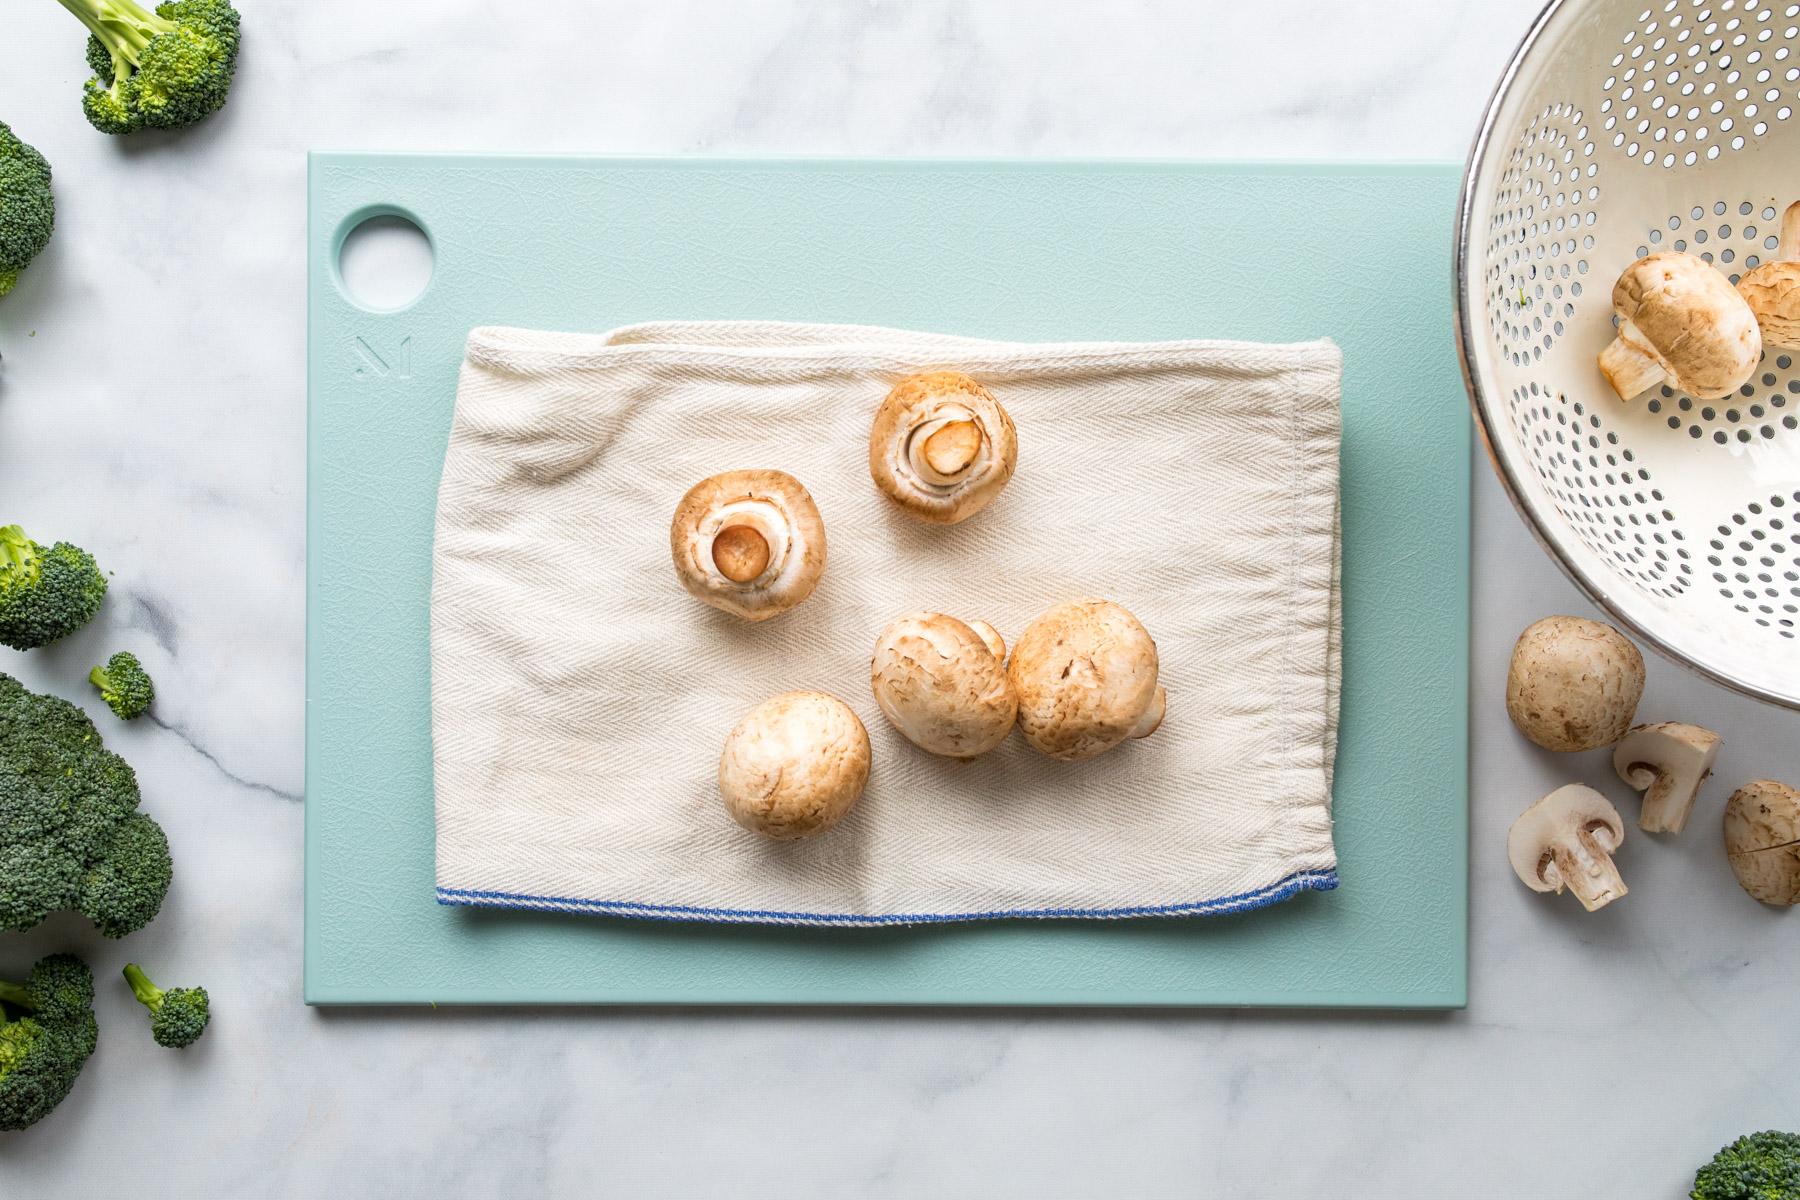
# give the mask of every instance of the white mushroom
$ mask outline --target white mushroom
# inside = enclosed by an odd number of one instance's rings
[[[1019,699],[1019,724],[1028,743],[1050,757],[1066,760],[1089,758],[1131,739],[1149,736],[1161,725],[1167,698],[1160,684],[1157,648],[1142,624],[1128,610],[1107,600],[1085,599],[1055,606],[1035,619],[1021,633],[1013,649],[1008,671]]]
[[[1534,891],[1561,893],[1565,887],[1574,892],[1588,911],[1593,911],[1627,894],[1627,889],[1610,856],[1622,843],[1625,828],[1616,809],[1602,794],[1587,786],[1573,784],[1557,789],[1527,809],[1511,827],[1508,843],[1509,862],[1521,880]]]
[[[1551,616],[1534,623],[1521,634],[1512,653],[1506,692],[1506,708],[1514,723],[1529,740],[1550,751],[1569,752],[1593,749],[1617,742],[1630,727],[1644,687],[1644,662],[1638,649],[1612,626],[1573,616]]]
[[[1724,815],[1724,836],[1729,862],[1740,885],[1751,897],[1767,905],[1784,907],[1800,904],[1800,792],[1785,784],[1764,779],[1742,787],[1729,798]]]
[[[1761,336],[1752,310],[1725,275],[1700,258],[1685,253],[1662,252],[1637,260],[1621,275],[1613,290],[1613,305],[1620,319],[1617,336],[1599,356],[1600,369],[1621,399],[1628,400],[1663,382],[1700,399],[1717,399],[1730,394],[1751,377],[1761,357]]]
[[[1016,431],[1010,416],[984,387],[966,375],[951,371],[937,371],[904,378],[890,391],[877,412],[871,428],[869,448],[870,474],[878,487],[911,515],[930,523],[953,524],[966,519],[992,502],[1011,478],[1017,458]]]
[[[689,490],[678,505],[669,532],[675,569],[686,589],[703,602],[751,621],[762,621],[781,614],[806,599],[818,584],[827,559],[824,526],[810,494],[793,476],[774,470],[741,470],[710,476]]]
[[[1710,775],[1721,745],[1721,736],[1700,726],[1670,722],[1636,726],[1630,730],[1614,749],[1614,769],[1625,783],[1644,794],[1638,825],[1644,831],[1679,833],[1688,821],[1701,783]]]
[[[1765,344],[1800,349],[1800,201],[1788,206],[1783,216],[1776,259],[1762,264],[1739,278],[1738,289],[1756,318]]]
[[[852,808],[862,793],[870,772],[870,743],[864,726],[851,709],[837,698],[819,692],[795,691],[778,695],[752,708],[730,732],[718,766],[719,791],[731,816],[746,828],[781,841],[803,838],[828,830]]]
[[[871,662],[871,683],[876,702],[893,726],[914,744],[931,753],[959,759],[975,758],[1003,742],[1015,724],[1018,702],[1002,658],[972,624],[933,612],[912,612],[893,621],[879,635]]]
[[[1006,659],[1006,647],[1003,639],[995,627],[987,622],[979,620],[971,620],[965,623],[975,631],[994,658],[1003,664]]]

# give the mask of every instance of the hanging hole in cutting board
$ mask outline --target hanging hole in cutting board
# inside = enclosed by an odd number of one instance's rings
[[[409,306],[423,294],[434,272],[434,253],[430,239],[417,223],[405,216],[391,211],[368,216],[350,228],[341,240],[337,262],[339,278],[348,297],[361,308],[377,312],[392,312]]]

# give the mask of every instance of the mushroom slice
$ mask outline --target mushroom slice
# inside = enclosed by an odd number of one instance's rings
[[[719,791],[731,816],[743,827],[778,840],[800,839],[823,832],[842,818],[860,798],[870,773],[871,755],[867,731],[850,707],[829,694],[796,690],[770,698],[749,711],[729,734],[718,767]]]
[[[1729,862],[1740,885],[1754,899],[1772,906],[1792,906],[1800,902],[1800,792],[1785,784],[1769,779],[1746,784],[1731,795],[1724,813],[1724,836]]]
[[[911,515],[931,523],[954,525],[993,502],[1012,476],[1017,456],[1016,430],[1007,412],[981,384],[957,371],[937,371],[904,378],[888,394],[876,414],[870,433],[869,456],[871,476],[878,487]]]
[[[1683,723],[1672,722],[1635,726],[1614,749],[1614,767],[1621,779],[1634,789],[1644,793],[1638,826],[1648,832],[1679,833],[1688,821],[1700,786],[1712,771],[1722,741],[1719,735],[1705,728]]]
[[[1019,724],[1029,745],[1051,757],[1068,761],[1093,757],[1130,739],[1148,736],[1160,725],[1167,697],[1159,682],[1159,660],[1155,644],[1142,624],[1121,605],[1101,599],[1084,599],[1055,606],[1029,623],[1014,646],[1008,670],[1019,699]]]
[[[1616,809],[1602,794],[1584,785],[1573,784],[1557,789],[1527,809],[1511,827],[1508,843],[1509,861],[1520,879],[1534,891],[1560,893],[1568,887],[1589,911],[1594,911],[1627,894],[1627,889],[1610,856],[1622,843],[1625,828]]]
[[[1741,277],[1737,288],[1756,317],[1765,344],[1800,349],[1800,201],[1788,206],[1783,216],[1776,259],[1762,264]]]
[[[827,561],[824,527],[813,499],[796,478],[776,470],[741,470],[710,476],[689,490],[678,505],[669,532],[675,571],[688,591],[707,604],[751,621],[762,621],[781,614],[806,599],[816,587]]]
[[[959,759],[975,758],[1003,742],[1014,726],[1018,707],[1016,694],[1001,658],[972,624],[935,612],[914,612],[894,620],[878,636],[871,663],[871,684],[876,702],[892,725],[914,744],[931,753]]]
[[[1751,377],[1761,357],[1762,339],[1753,312],[1725,275],[1700,258],[1680,252],[1662,252],[1642,258],[1626,269],[1615,285],[1612,304],[1620,319],[1617,336],[1599,355],[1599,367],[1621,400],[1631,400],[1655,385],[1665,382],[1700,399],[1718,399],[1730,394]]]
[[[1526,628],[1517,641],[1510,661],[1505,706],[1516,727],[1532,742],[1550,751],[1567,752],[1595,749],[1618,741],[1630,727],[1644,687],[1644,661],[1638,649],[1615,628],[1599,622],[1567,615],[1547,617]]]

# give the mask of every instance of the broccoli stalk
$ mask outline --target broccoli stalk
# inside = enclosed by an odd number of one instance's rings
[[[59,954],[42,959],[33,967],[24,985],[0,981],[0,1130],[18,1130],[30,1126],[53,1110],[67,1095],[97,1042],[97,1025],[92,1011],[93,993],[92,975],[85,963],[71,955]]]
[[[150,12],[132,0],[59,0],[90,32],[87,58],[95,73],[84,86],[83,111],[95,128],[110,134],[127,134],[142,128],[178,128],[194,123],[224,106],[233,79],[239,43],[239,16],[228,0],[173,0]]]
[[[13,290],[19,274],[47,245],[54,226],[54,203],[51,187],[51,168],[39,152],[19,139],[4,122],[0,122],[0,297]]]
[[[137,657],[129,652],[122,651],[112,655],[104,666],[96,666],[89,673],[90,682],[99,690],[104,701],[121,720],[132,720],[148,709],[154,699],[154,688],[151,678],[141,665]]]
[[[108,584],[91,554],[69,543],[59,542],[48,548],[30,539],[18,525],[0,526],[0,644],[23,650],[40,647],[78,630],[96,614]]]
[[[1691,1195],[1692,1200],[1778,1200],[1782,1198],[1800,1196],[1800,1133],[1766,1131],[1743,1136],[1721,1149],[1710,1163],[1699,1169]]]
[[[123,973],[138,1001],[149,1009],[153,1039],[160,1045],[170,1048],[183,1048],[195,1042],[204,1032],[209,1020],[209,1001],[207,991],[201,987],[158,989],[136,963],[125,966]]]

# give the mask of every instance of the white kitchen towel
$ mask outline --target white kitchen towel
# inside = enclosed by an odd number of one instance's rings
[[[1337,535],[1340,354],[1332,343],[1007,343],[870,328],[758,323],[657,323],[594,336],[481,327],[469,335],[439,497],[431,619],[438,899],[447,904],[559,910],[657,919],[862,926],[1019,917],[1125,917],[1243,911],[1337,884],[1330,806],[1339,676]],[[1030,618],[1055,602],[1086,596],[1113,598],[1140,617],[1159,647],[1168,718],[1156,735],[1079,763],[1050,761],[1017,736],[971,763],[918,751],[886,723],[869,692],[869,662],[876,632],[904,610],[927,609],[991,621],[1011,643]],[[667,529],[679,498],[701,477],[736,468],[777,468],[797,476],[815,497],[827,530],[828,562],[817,592],[787,615],[753,625],[699,603],[680,586],[671,561]],[[725,735],[749,706],[788,689],[826,690],[849,703],[870,731],[874,765],[864,797],[839,826],[809,841],[771,842],[734,824],[717,794],[716,767]],[[924,525],[894,507],[869,479],[866,438],[876,407],[898,378],[930,367],[966,371],[988,387],[1017,423],[1018,472],[992,506],[956,527]]]

